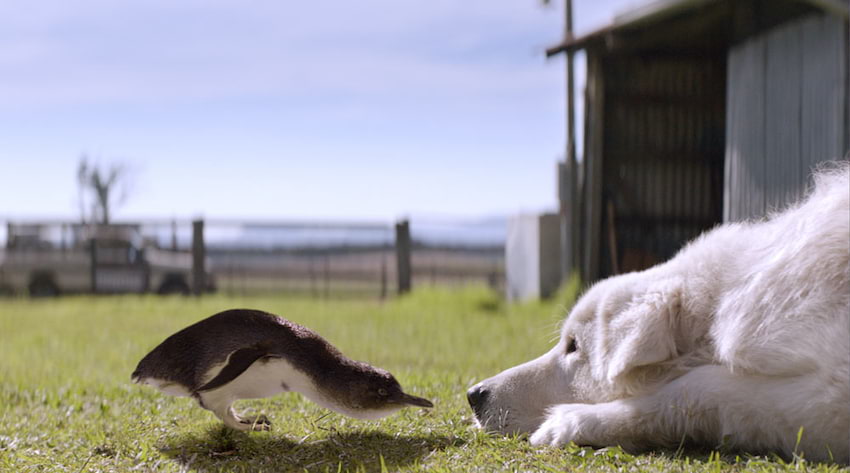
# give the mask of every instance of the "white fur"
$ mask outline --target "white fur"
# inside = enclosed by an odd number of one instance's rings
[[[480,384],[489,394],[478,420],[481,428],[505,433],[528,432],[533,445],[571,443],[595,446],[619,445],[629,449],[673,447],[688,439],[711,447],[722,446],[756,453],[775,452],[788,457],[795,453],[814,460],[850,461],[850,183],[847,162],[816,174],[816,186],[805,201],[761,222],[722,225],[698,238],[669,261],[641,272],[620,275],[597,283],[580,299],[563,325],[560,342],[542,357],[508,370]],[[567,355],[566,348],[574,336],[579,349]]]

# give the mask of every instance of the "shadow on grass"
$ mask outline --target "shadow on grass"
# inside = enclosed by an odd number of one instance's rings
[[[705,446],[693,443],[686,443],[677,450],[667,449],[652,450],[645,453],[651,453],[656,456],[672,461],[688,460],[707,464],[714,463],[725,463],[729,465],[739,465],[743,464],[756,465],[768,465],[773,467],[786,466],[793,466],[796,470],[798,464],[805,464],[811,466],[844,466],[830,462],[826,462],[805,460],[804,456],[800,457],[781,455],[774,452],[766,452],[754,453],[722,446],[712,449]]]
[[[300,439],[288,438],[279,433],[252,433],[238,432],[222,426],[210,430],[201,435],[187,435],[160,447],[160,451],[187,469],[216,472],[221,471],[337,471],[340,466],[342,470],[382,471],[382,466],[390,471],[415,463],[434,451],[438,451],[465,443],[461,438],[436,435],[392,435],[378,431],[332,432],[325,435]]]

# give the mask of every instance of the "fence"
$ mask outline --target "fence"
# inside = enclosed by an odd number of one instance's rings
[[[0,252],[0,285],[12,286],[16,293],[31,290],[34,277],[68,270],[54,267],[55,260],[68,260],[68,255],[88,251],[89,258],[78,258],[77,273],[90,273],[89,283],[71,287],[54,273],[55,292],[201,292],[209,288],[226,293],[243,295],[269,293],[298,294],[320,297],[386,297],[407,291],[413,285],[458,285],[483,282],[501,290],[504,284],[504,230],[500,221],[477,223],[437,221],[401,222],[395,225],[378,222],[253,222],[232,220],[182,221],[151,220],[110,226],[125,235],[119,238],[114,230],[105,238],[102,231],[68,222],[8,222],[6,226],[6,262]],[[122,265],[114,260],[109,268],[98,262],[97,255],[104,254],[103,241],[128,241],[116,251],[125,258]],[[125,274],[134,268],[137,286],[125,287],[105,282],[103,275]],[[101,243],[87,246],[86,241],[94,236]]]

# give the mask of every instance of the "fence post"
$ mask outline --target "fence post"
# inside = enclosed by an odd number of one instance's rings
[[[96,237],[92,237],[89,242],[90,264],[90,285],[92,293],[97,293],[97,250]]]
[[[171,250],[176,252],[178,250],[177,235],[177,223],[176,219],[172,219],[171,226]]]
[[[13,235],[14,227],[12,222],[7,222],[6,245],[6,249],[11,249],[14,245]]]
[[[386,254],[383,254],[381,260],[380,285],[380,299],[382,300],[386,299],[387,295],[387,267]]]
[[[66,223],[62,223],[60,227],[61,229],[60,243],[60,247],[63,253],[64,253],[67,248],[67,234],[68,226]]]
[[[206,257],[204,235],[204,222],[201,218],[192,222],[193,233],[192,246],[192,294],[199,295],[203,293],[206,284],[205,261]]]
[[[409,220],[402,220],[395,225],[396,240],[397,275],[398,279],[398,294],[405,294],[411,290],[411,240],[409,224]]]
[[[315,260],[316,256],[313,252],[309,257],[309,270],[310,290],[312,297],[317,298],[318,296],[318,292],[316,280],[315,267]]]
[[[323,272],[324,274],[324,298],[328,300],[330,293],[330,254],[325,255]]]

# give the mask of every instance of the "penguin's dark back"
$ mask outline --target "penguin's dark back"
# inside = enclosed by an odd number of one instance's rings
[[[225,361],[230,353],[241,348],[258,345],[266,345],[272,355],[284,357],[302,371],[316,373],[335,371],[333,367],[343,361],[349,361],[334,347],[313,331],[297,324],[263,311],[244,309],[233,309],[210,316],[171,335],[141,360],[133,376],[150,377],[177,382],[194,390],[202,385],[204,376],[212,365]]]

